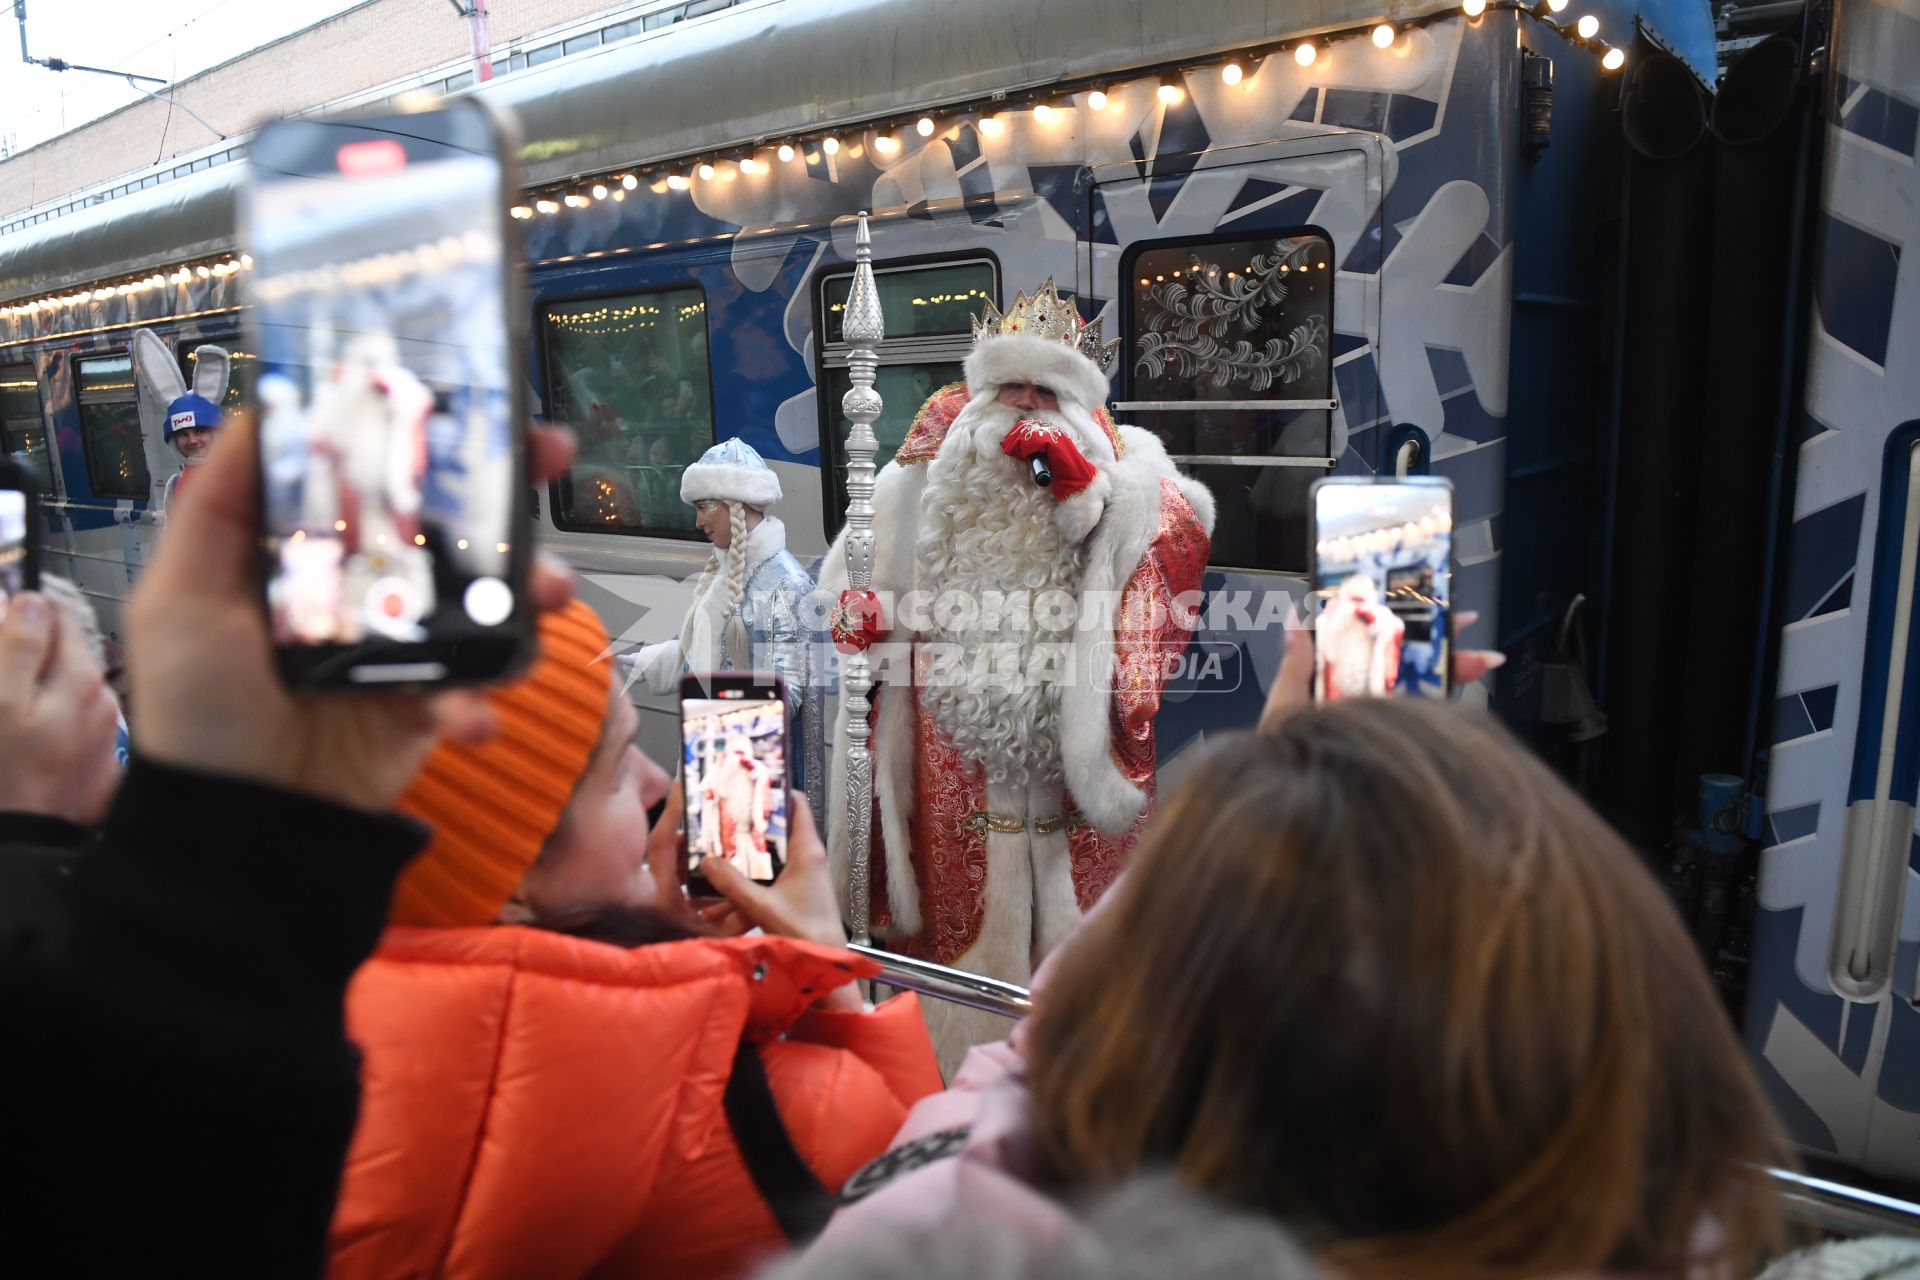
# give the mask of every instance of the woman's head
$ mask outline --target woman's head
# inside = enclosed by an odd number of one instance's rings
[[[482,745],[444,744],[434,752],[397,807],[434,829],[426,850],[403,873],[389,914],[395,924],[446,926],[489,923],[528,886],[548,906],[616,905],[641,879],[632,864],[644,865],[647,806],[666,791],[666,776],[631,747],[637,716],[606,661],[607,633],[591,609],[578,601],[540,618],[540,658],[523,676],[488,693],[500,731]],[[606,893],[609,900],[585,904],[584,896]]]
[[[572,921],[612,908],[652,907],[656,902],[656,888],[646,860],[649,833],[648,809],[665,795],[672,779],[633,744],[640,717],[617,683],[609,691],[609,708],[600,738],[568,806],[522,880],[515,899],[536,922]]]
[[[1341,1267],[1362,1275],[1514,1268],[1533,1272],[1684,1267],[1697,1228],[1715,1223],[1738,1263],[1773,1227],[1765,1180],[1739,1164],[1781,1159],[1778,1133],[1690,942],[1659,886],[1626,847],[1578,798],[1489,721],[1445,707],[1372,698],[1296,713],[1270,735],[1219,745],[1157,817],[1123,884],[1061,962],[1031,1031],[1031,1073],[1041,1141],[1064,1178],[1099,1185],[1162,1164],[1204,1190],[1279,1215]]]

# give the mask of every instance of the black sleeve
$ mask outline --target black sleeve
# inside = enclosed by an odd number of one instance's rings
[[[342,1006],[346,983],[380,936],[395,877],[424,841],[424,829],[404,819],[353,811],[295,794],[134,759],[96,843],[56,858],[25,844],[0,849],[0,1105],[5,1108],[3,1156],[13,1167],[10,1242],[72,1274],[317,1275],[358,1099],[357,1056],[345,1037]]]
[[[50,851],[73,849],[84,843],[89,833],[87,829],[65,819],[41,814],[16,811],[0,812],[0,846],[31,846]]]

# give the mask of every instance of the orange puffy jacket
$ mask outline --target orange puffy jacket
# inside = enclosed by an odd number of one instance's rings
[[[394,928],[352,982],[347,1001],[349,1031],[363,1053],[363,1099],[332,1230],[331,1277],[724,1276],[740,1274],[787,1243],[742,1161],[721,1101],[741,1041],[757,1042],[773,1097],[795,1149],[830,1192],[885,1147],[914,1101],[943,1087],[914,997],[904,994],[863,1015],[809,1009],[821,994],[874,969],[840,950],[769,937],[669,942],[632,949],[521,927]]]

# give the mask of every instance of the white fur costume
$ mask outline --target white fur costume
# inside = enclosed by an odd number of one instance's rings
[[[1097,365],[1065,341],[1008,332],[979,342],[966,364],[966,389],[937,392],[876,485],[874,589],[888,605],[886,645],[911,645],[918,660],[944,640],[957,652],[992,646],[1023,660],[1038,653],[1061,661],[1006,673],[970,668],[957,688],[934,688],[923,670],[909,689],[898,671],[882,673],[874,698],[875,878],[886,886],[875,912],[888,947],[1021,983],[1112,877],[1150,798],[1151,718],[1158,705],[1157,644],[1186,643],[1184,630],[1143,630],[1141,605],[1198,588],[1215,509],[1206,487],[1178,474],[1155,435],[1123,426],[1109,433],[1101,421],[1107,384]],[[897,615],[904,598],[915,592],[972,594],[994,588],[1062,592],[1078,604],[1065,626],[1049,630],[1043,617],[1003,617],[999,629],[934,618],[917,633]],[[1086,489],[1062,501],[1034,489],[1025,466],[1001,452],[1002,437],[1022,417],[1066,433],[1099,474]],[[1005,1032],[993,1017],[928,1001],[927,1012],[944,1068],[952,1069],[967,1045]],[[828,848],[843,895],[848,874],[845,706],[836,722],[827,807]],[[1059,411],[1025,414],[997,403],[1000,386],[1031,381],[1057,395]],[[978,897],[977,928],[945,879],[927,884],[927,868],[946,878],[962,863]],[[843,539],[822,563],[821,593],[835,600],[847,582]],[[915,444],[930,413],[940,422]]]

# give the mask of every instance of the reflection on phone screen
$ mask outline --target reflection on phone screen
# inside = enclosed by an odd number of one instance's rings
[[[748,877],[763,883],[771,882],[784,864],[787,829],[787,767],[783,704],[775,697],[736,699],[685,699],[682,704],[683,764],[688,871],[696,872],[703,858],[725,858]]]
[[[1315,584],[1321,608],[1315,620],[1315,693],[1322,701],[1359,696],[1445,697],[1448,692],[1450,622],[1451,490],[1438,484],[1324,484],[1315,490]]]
[[[259,339],[265,534],[272,558],[268,589],[275,640],[281,644],[358,644],[372,639],[411,643],[481,636],[515,615],[510,553],[515,493],[501,169],[490,124],[477,110],[448,110],[339,121],[291,121],[267,127],[252,143],[253,188],[249,216]]]
[[[27,495],[19,489],[0,489],[0,597],[10,598],[26,588],[26,574],[29,552],[27,544],[28,530],[28,514]]]

